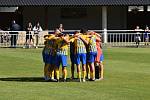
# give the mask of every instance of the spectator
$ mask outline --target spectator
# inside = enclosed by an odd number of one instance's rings
[[[38,48],[38,44],[39,32],[43,31],[41,27],[39,21],[34,27],[33,29],[35,37],[35,40],[33,41],[35,45],[36,48]]]
[[[26,32],[27,30],[26,35],[26,47],[27,45],[30,49],[31,45],[31,44],[33,40],[31,30],[32,32],[32,24],[33,23],[29,22],[27,27],[26,28]]]
[[[3,43],[3,34],[4,33],[0,32],[0,43]],[[1,29],[0,27],[0,31],[4,31]]]
[[[135,37],[136,47],[138,48],[141,40],[140,33],[142,30],[142,28],[141,30],[139,26],[136,26],[136,30],[135,28],[136,33]]]
[[[17,38],[18,32],[10,32],[11,36],[11,47],[16,47]],[[20,31],[21,30],[21,26],[17,24],[15,20],[13,20],[11,24],[10,29],[12,31]]]
[[[63,24],[60,24],[58,29],[59,29],[60,32],[63,32],[64,31]]]
[[[144,35],[145,45],[148,45],[149,39],[149,34],[148,34],[150,31],[148,26],[147,25],[144,33]]]

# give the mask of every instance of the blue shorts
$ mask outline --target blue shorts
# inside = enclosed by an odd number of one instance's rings
[[[50,64],[51,60],[51,56],[48,54],[42,53],[43,58],[43,62],[46,64]]]
[[[91,52],[87,53],[87,62],[91,63],[95,62],[95,58],[97,57],[97,52]]]
[[[101,53],[100,60],[101,61],[105,60],[104,59],[103,53],[102,55]]]
[[[46,64],[55,64],[55,61],[56,57],[48,54],[42,53],[43,58],[43,62]]]
[[[81,54],[76,54],[74,60],[75,64],[79,65],[81,60],[82,64],[86,64],[86,53],[79,53]]]
[[[72,64],[74,64],[74,61],[75,55],[70,53],[70,59]]]
[[[61,63],[62,65],[62,67],[67,67],[67,55],[63,55],[59,54],[56,56],[56,62],[55,63],[57,67],[59,67]]]

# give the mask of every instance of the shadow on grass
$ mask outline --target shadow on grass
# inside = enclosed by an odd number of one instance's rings
[[[41,77],[8,77],[6,78],[0,78],[0,81],[12,81],[25,82],[47,82]]]
[[[48,81],[44,80],[44,78],[42,77],[9,77],[5,78],[0,78],[0,81],[10,81],[23,82],[57,82],[55,81],[50,80]],[[77,79],[73,79],[73,80],[69,78],[67,78],[66,82],[77,82]],[[63,82],[63,81],[61,78],[59,82]]]

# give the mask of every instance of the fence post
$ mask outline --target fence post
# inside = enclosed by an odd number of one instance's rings
[[[107,44],[107,30],[108,29],[104,28],[104,39],[103,37],[104,41],[104,44]]]

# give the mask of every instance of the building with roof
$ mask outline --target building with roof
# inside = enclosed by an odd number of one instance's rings
[[[34,26],[38,21],[39,21],[44,29],[49,29],[49,30],[53,29],[59,25],[60,23],[64,24],[64,28],[67,29],[79,29],[83,27],[90,29],[105,29],[103,28],[110,29],[134,29],[136,25],[138,25],[145,29],[145,25],[150,25],[150,19],[149,21],[150,13],[150,0],[0,0],[0,27],[4,28],[5,27],[10,27],[8,26],[11,21],[11,20],[15,20],[21,25],[24,27],[26,26],[28,22],[32,22]]]

